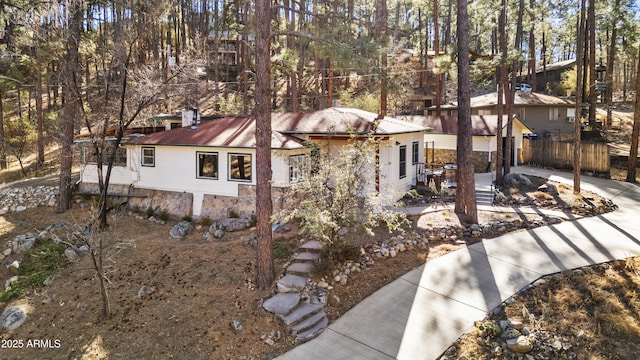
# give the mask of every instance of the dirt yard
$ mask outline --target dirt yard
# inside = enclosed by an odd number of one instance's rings
[[[81,255],[78,261],[58,270],[51,284],[30,289],[24,296],[3,305],[28,304],[32,310],[24,324],[15,331],[1,333],[0,338],[4,345],[25,344],[22,348],[0,348],[0,359],[15,359],[178,358],[201,359],[270,359],[292,348],[295,344],[282,325],[260,307],[262,301],[272,295],[274,291],[258,291],[254,287],[256,253],[253,248],[243,245],[242,237],[253,230],[227,234],[220,242],[203,241],[204,227],[180,240],[173,239],[168,235],[172,223],[161,225],[123,213],[117,213],[110,218],[110,227],[104,238],[108,282],[107,286],[112,315],[103,319],[100,291],[90,254]],[[379,259],[372,268],[352,275],[346,287],[336,284],[328,297],[327,313],[332,321],[379,288],[430,259],[465,246],[465,242],[433,241],[427,250],[406,251],[393,258]],[[80,232],[90,219],[90,212],[77,205],[66,214],[56,214],[52,208],[39,208],[0,216],[0,249],[6,249],[9,241],[20,234],[36,234],[51,225],[63,223]],[[276,270],[280,275],[291,251],[301,239],[293,225],[277,232],[274,237],[278,243]],[[459,226],[457,219],[452,213],[434,212],[414,220],[413,230],[426,226]],[[555,199],[545,199],[544,206],[551,207],[569,203],[576,207],[583,207],[582,199],[563,189]],[[507,191],[514,198],[544,198],[533,185],[519,193],[515,188]],[[510,219],[508,214],[480,212],[480,224]],[[280,331],[283,337],[272,346],[261,339],[273,331]],[[30,340],[48,340],[49,348],[26,347]],[[3,281],[13,274],[12,269],[2,266],[0,271]],[[21,260],[21,256],[13,253],[2,262]],[[153,288],[152,293],[140,295],[142,286]],[[244,328],[236,332],[231,324],[237,320]],[[599,203],[597,195],[589,194],[590,203]],[[36,246],[27,256],[40,256]],[[360,244],[376,239],[357,239]]]

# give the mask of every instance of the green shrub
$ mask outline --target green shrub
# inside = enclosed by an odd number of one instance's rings
[[[182,217],[182,221],[192,222],[192,217],[190,215],[186,215]]]
[[[273,252],[274,258],[279,259],[287,259],[291,257],[293,253],[293,249],[291,244],[285,238],[279,237],[273,241]]]
[[[131,209],[133,213],[141,213],[141,209],[139,205],[135,204],[137,205],[133,205],[133,207]]]
[[[162,221],[168,221],[169,219],[169,214],[168,210],[165,209],[164,211],[163,209],[159,215],[159,219]]]
[[[154,210],[150,205],[146,210],[146,214],[149,218],[150,217],[154,216],[155,212]]]
[[[64,255],[66,246],[62,244],[56,244],[51,241],[45,241],[43,242],[37,242],[25,257],[23,262],[18,270],[19,280],[0,293],[0,301],[7,302],[22,296],[30,289],[42,286],[45,279],[68,263]]]
[[[213,220],[207,216],[205,216],[200,219],[200,225],[204,227],[209,227],[213,224]]]
[[[239,214],[233,210],[231,208],[228,213],[228,217],[231,218],[239,218]]]

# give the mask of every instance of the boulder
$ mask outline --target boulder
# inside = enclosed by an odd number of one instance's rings
[[[510,173],[505,175],[503,180],[506,184],[513,185],[523,185],[528,186],[532,185],[532,183],[530,179],[526,176],[521,174],[514,173]]]
[[[525,336],[520,335],[516,338],[508,339],[506,340],[507,348],[512,351],[523,354],[530,352],[533,348],[533,345],[529,339]]]
[[[72,248],[68,247],[70,248],[65,249],[64,254],[70,262],[74,262],[77,261],[78,257],[78,255],[76,251]]]
[[[241,230],[249,228],[251,224],[251,219],[245,218],[225,218],[217,220],[210,228],[209,231],[213,233],[217,230],[222,230],[228,232],[232,232]]]
[[[17,305],[5,309],[0,316],[0,330],[7,330],[11,331],[16,329],[23,324],[26,319],[28,309],[26,305]]]
[[[170,231],[170,235],[171,237],[176,239],[180,239],[189,234],[193,231],[193,226],[190,222],[186,221],[182,221],[175,225],[174,225]]]
[[[19,235],[13,239],[13,251],[16,253],[24,253],[28,251],[35,244],[36,238],[35,236],[27,235]]]

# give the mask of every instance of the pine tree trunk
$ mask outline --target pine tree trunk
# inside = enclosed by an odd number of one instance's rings
[[[272,206],[271,183],[272,176],[271,161],[271,144],[270,73],[270,33],[271,5],[270,0],[257,0],[256,5],[256,70],[259,75],[256,80],[256,205],[258,245],[257,250],[257,287],[262,290],[267,290],[274,279],[274,269],[272,247],[272,233],[270,219],[272,215]]]
[[[70,208],[71,204],[72,180],[71,176],[73,159],[73,141],[75,120],[79,114],[80,104],[79,84],[76,82],[80,81],[79,46],[82,28],[82,0],[71,0],[69,9],[70,19],[66,35],[67,50],[63,80],[66,86],[62,91],[66,93],[64,106],[61,120],[60,145],[60,175],[58,212],[65,212]]]
[[[615,59],[617,51],[616,43],[617,37],[617,23],[619,19],[620,9],[620,0],[616,0],[614,11],[615,12],[614,21],[612,25],[612,30],[606,69],[606,87],[605,92],[607,107],[607,114],[605,128],[609,128],[612,124],[613,89],[613,75]]]
[[[535,47],[536,46],[535,39],[535,25],[536,21],[531,21],[531,25],[529,33],[529,47],[528,52],[529,56],[528,69],[529,79],[529,83],[532,87],[532,91],[536,92],[537,90],[536,68]],[[536,14],[535,7],[535,0],[530,0],[530,10],[532,14]]]
[[[380,94],[380,115],[385,116],[387,115],[387,55],[388,51],[387,47],[388,43],[387,34],[387,0],[379,0],[378,5],[378,35],[379,33],[378,43],[381,47],[381,71]]]
[[[635,100],[634,120],[631,139],[631,144],[629,156],[628,161],[628,165],[626,181],[631,182],[636,182],[636,170],[637,166],[638,150],[640,131],[640,76],[636,75],[636,82],[635,87],[636,91]],[[638,56],[638,70],[636,74],[640,74],[640,56]]]
[[[469,47],[469,32],[467,6],[467,0],[458,0],[457,21],[458,56],[458,125],[457,148],[457,191],[455,199],[455,211],[465,223],[477,224],[478,220],[475,192],[474,169],[472,147],[472,131],[470,103]]]
[[[496,72],[497,94],[497,112],[498,116],[497,125],[496,164],[496,185],[502,185],[503,181],[504,155],[502,130],[503,126],[505,91],[504,80],[506,77],[506,59],[507,55],[505,26],[506,8],[506,0],[502,0],[500,7],[501,10],[499,14],[498,25],[498,31],[497,35],[498,39],[498,44],[500,56],[500,61]]]
[[[438,0],[433,0],[433,11],[434,43],[434,57],[438,57],[440,53],[439,29],[438,22]],[[438,116],[441,115],[441,98],[442,100],[441,91],[442,84],[441,81],[441,72],[435,75],[436,92],[435,97],[436,95],[435,103],[436,109],[436,113]]]
[[[44,125],[42,84],[42,80],[40,63],[37,61],[34,77],[36,112],[37,134],[37,139],[36,143],[37,151],[37,165],[40,166],[44,165],[45,159],[44,129]]]
[[[574,194],[579,194],[581,190],[580,182],[581,162],[581,120],[580,116],[582,108],[582,92],[577,90],[576,97],[574,131],[573,165],[573,175],[574,179],[573,190]],[[577,48],[576,53],[579,54],[583,52],[585,21],[585,0],[581,1],[580,15],[578,20],[577,33]],[[584,79],[581,75],[583,66],[583,58],[577,55],[576,62],[576,89],[581,89],[583,86]]]
[[[595,0],[589,0],[589,13],[587,17],[588,21],[589,37],[589,99],[589,123],[592,129],[596,129],[596,105],[597,97],[595,73],[596,61],[596,52],[595,21]]]

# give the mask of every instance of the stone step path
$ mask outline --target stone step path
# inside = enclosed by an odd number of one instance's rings
[[[318,241],[312,240],[300,245],[298,253],[294,255],[292,263],[286,268],[284,276],[278,280],[277,285],[278,293],[263,303],[264,309],[275,314],[287,326],[287,332],[295,336],[295,344],[301,344],[318,336],[328,325],[329,321],[324,310],[324,306],[316,295],[303,298],[303,294],[308,288],[309,279],[314,263],[320,259],[322,248],[322,244]]]
[[[476,201],[477,205],[486,205],[490,206],[493,205],[494,195],[493,191],[479,190],[476,189]]]

